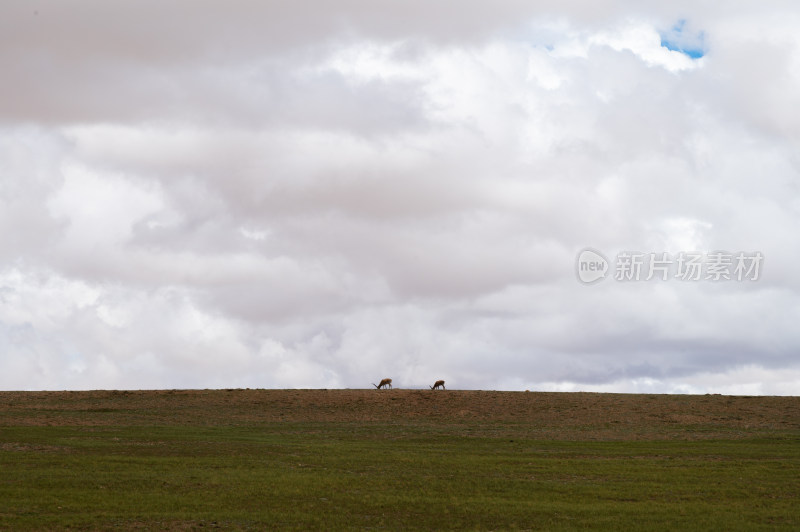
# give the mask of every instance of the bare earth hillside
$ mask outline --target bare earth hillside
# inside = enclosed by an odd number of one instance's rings
[[[797,431],[800,427],[800,398],[702,395],[660,395],[522,392],[401,390],[237,390],[98,391],[74,392],[0,392],[0,426],[29,426],[33,425],[90,426],[118,425],[127,426],[190,425],[211,426],[322,422],[401,424],[473,425],[490,423],[533,438],[552,439],[694,439],[747,437],[764,432]]]

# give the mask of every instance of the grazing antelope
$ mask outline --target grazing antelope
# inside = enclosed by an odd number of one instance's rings
[[[445,386],[445,381],[443,380],[437,380],[431,388],[431,390],[434,390],[439,388],[446,389]]]
[[[392,390],[392,379],[390,378],[385,378],[381,380],[379,385],[374,385],[376,384],[372,383],[376,388],[377,389],[379,389],[387,387]]]

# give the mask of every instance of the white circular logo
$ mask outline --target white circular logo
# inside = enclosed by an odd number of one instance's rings
[[[609,268],[608,260],[598,251],[590,248],[586,248],[578,253],[576,263],[576,273],[579,280],[586,284],[590,284],[605,278]]]

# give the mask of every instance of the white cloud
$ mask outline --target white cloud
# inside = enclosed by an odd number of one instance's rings
[[[619,29],[609,32],[604,32],[590,36],[587,42],[591,45],[605,45],[616,51],[630,51],[649,65],[662,67],[671,72],[680,72],[701,67],[705,61],[693,59],[681,52],[667,49],[662,43],[661,37],[655,28],[645,23],[635,23],[629,22]]]
[[[63,245],[72,251],[92,255],[101,249],[124,243],[132,237],[135,224],[150,215],[163,209],[159,191],[147,189],[120,176],[112,175],[100,175],[87,168],[76,165],[65,164],[62,168],[64,183],[58,192],[51,197],[48,206],[52,217],[61,221],[67,225]]]
[[[688,3],[649,6],[636,2],[571,2],[552,6],[510,2],[461,4],[457,13],[419,2],[385,5],[355,2],[329,10],[242,2],[225,9],[176,3],[157,11],[148,3],[119,11],[89,2],[69,8],[46,2],[33,17],[24,2],[3,4],[6,42],[0,61],[8,82],[0,91],[0,344],[6,373],[1,388],[221,387],[242,386],[357,387],[390,375],[401,388],[444,377],[452,387],[681,391],[763,393],[798,393],[794,357],[797,292],[795,229],[800,217],[797,182],[798,13],[790,4],[740,2],[725,9]],[[762,251],[764,274],[757,283],[578,283],[573,270],[576,252],[588,245],[604,251]],[[683,48],[705,46],[699,60],[661,44],[669,30]],[[80,15],[91,7],[102,25]]]

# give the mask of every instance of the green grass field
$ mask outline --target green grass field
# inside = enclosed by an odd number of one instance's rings
[[[330,402],[318,391],[246,391],[164,392],[81,392],[61,395],[0,393],[0,530],[120,529],[125,530],[273,529],[324,530],[352,529],[603,530],[800,530],[800,433],[797,397],[761,409],[765,397],[722,404],[729,416],[696,419],[688,424],[663,421],[666,412],[696,411],[708,397],[624,396],[589,394],[476,394],[480,392],[364,391],[329,391]],[[616,404],[616,409],[603,419],[577,412],[577,404]],[[394,404],[408,405],[416,398],[429,406],[393,420]],[[490,413],[493,403],[507,413],[517,401],[521,419]],[[474,415],[464,414],[463,405],[474,404],[476,397],[483,398]],[[651,424],[618,422],[635,414]],[[537,419],[537,405],[551,414]],[[559,408],[560,403],[576,410],[575,416]],[[559,433],[559,415],[566,429]]]

